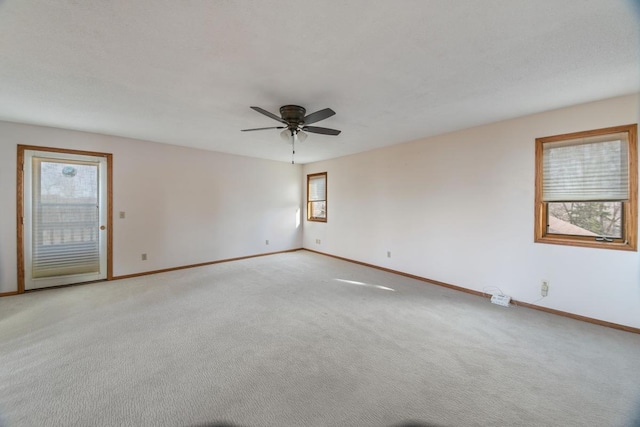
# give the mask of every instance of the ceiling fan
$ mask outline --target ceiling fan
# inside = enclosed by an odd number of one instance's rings
[[[326,108],[305,116],[307,110],[301,106],[293,105],[285,105],[280,108],[280,117],[259,107],[251,106],[250,108],[281,123],[283,126],[264,127],[260,128],[244,129],[241,131],[252,131],[272,129],[284,129],[281,133],[281,137],[294,145],[293,154],[295,154],[295,141],[301,142],[305,140],[307,136],[305,132],[336,136],[340,134],[340,130],[314,126],[309,125],[328,118],[336,114],[331,108]]]

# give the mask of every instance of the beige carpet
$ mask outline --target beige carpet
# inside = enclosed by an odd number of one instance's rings
[[[633,426],[640,400],[640,336],[523,308],[503,308],[478,297],[304,251],[299,251],[125,280],[28,293],[0,299],[0,425],[9,426],[427,426]]]

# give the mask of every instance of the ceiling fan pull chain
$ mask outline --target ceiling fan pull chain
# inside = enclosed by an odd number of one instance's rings
[[[295,135],[292,131],[292,164],[296,164],[294,163],[295,147]]]

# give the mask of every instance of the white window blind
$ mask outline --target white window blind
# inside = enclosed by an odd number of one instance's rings
[[[628,135],[625,131],[621,133],[596,136],[558,142],[545,143],[543,147],[543,192],[542,197],[544,202],[577,201],[626,201],[629,197],[628,156]]]
[[[309,182],[308,189],[309,193],[308,196],[310,201],[322,201],[326,200],[326,176],[317,176],[315,177],[309,177]]]

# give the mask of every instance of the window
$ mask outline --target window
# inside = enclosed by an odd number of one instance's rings
[[[321,173],[307,175],[307,219],[310,221],[314,221],[327,222],[327,173],[325,172]]]
[[[638,222],[637,209],[638,181],[637,125],[630,125],[536,139],[535,242],[637,251],[637,228]]]

